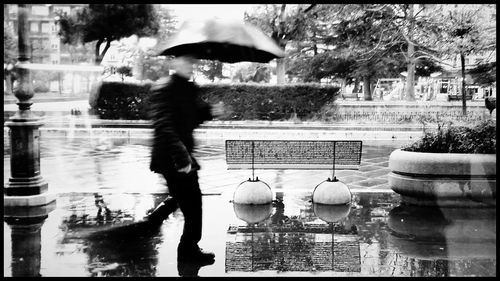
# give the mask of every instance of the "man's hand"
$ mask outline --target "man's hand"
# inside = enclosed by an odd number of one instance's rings
[[[186,174],[190,172],[191,170],[191,164],[188,164],[188,165],[180,169],[178,169],[178,172],[181,173],[186,173]]]

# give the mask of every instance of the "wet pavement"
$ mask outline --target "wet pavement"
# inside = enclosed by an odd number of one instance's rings
[[[496,223],[495,210],[485,209],[480,211],[427,209],[399,205],[399,197],[393,193],[354,193],[352,206],[340,207],[317,206],[310,202],[311,193],[276,190],[274,204],[254,207],[236,206],[231,203],[231,191],[218,196],[203,196],[204,214],[203,236],[200,246],[216,253],[215,263],[201,268],[189,263],[177,264],[176,249],[182,231],[183,217],[179,211],[172,214],[158,230],[137,223],[146,210],[161,199],[158,195],[108,194],[104,196],[111,216],[99,213],[93,194],[77,193],[58,195],[56,210],[50,213],[38,232],[29,229],[15,230],[4,224],[4,271],[6,276],[21,276],[38,273],[42,276],[173,276],[188,275],[211,276],[465,276],[496,276]],[[22,245],[42,245],[26,251]]]
[[[387,180],[389,153],[400,146],[402,142],[364,141],[361,166],[359,170],[336,171],[335,175],[349,186],[353,194],[352,205],[342,207],[329,207],[311,203],[311,193],[315,186],[331,175],[331,171],[283,170],[257,170],[256,175],[271,186],[274,196],[273,204],[251,207],[235,205],[230,201],[236,187],[251,176],[250,170],[226,170],[223,141],[200,141],[196,154],[202,167],[199,173],[204,205],[203,236],[199,246],[216,254],[215,264],[199,267],[189,263],[177,263],[177,244],[182,233],[183,217],[180,211],[173,213],[159,229],[151,228],[141,222],[146,211],[161,202],[167,192],[163,179],[149,171],[149,139],[111,138],[53,138],[41,139],[41,174],[49,184],[49,191],[57,194],[56,207],[48,216],[37,221],[11,220],[4,221],[4,276],[195,276],[464,276],[496,276],[496,208],[479,210],[422,208],[400,205],[400,197],[388,187]],[[8,139],[4,137],[4,183],[10,175],[10,157]]]
[[[49,184],[49,191],[57,193],[81,192],[134,193],[164,193],[166,189],[163,178],[149,170],[150,148],[150,138],[87,138],[47,137],[41,139],[41,175]],[[369,190],[390,192],[391,190],[387,183],[388,159],[391,152],[405,142],[363,141],[362,162],[359,170],[339,170],[335,172],[336,176],[350,187],[353,192]],[[250,170],[228,170],[225,161],[224,141],[219,140],[198,141],[199,145],[195,154],[202,167],[199,172],[201,189],[204,194],[218,194],[228,189],[233,188],[252,175]],[[311,190],[318,184],[332,175],[332,171],[326,170],[280,170],[257,170],[255,174],[260,179],[271,185],[278,183],[284,186],[289,190]],[[10,174],[10,151],[9,138],[4,133],[4,184],[8,181]],[[310,182],[313,178],[316,182]]]

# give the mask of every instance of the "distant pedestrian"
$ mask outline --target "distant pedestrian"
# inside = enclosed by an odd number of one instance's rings
[[[189,56],[177,57],[173,62],[175,73],[165,79],[161,79],[152,87],[151,106],[151,111],[154,130],[154,137],[150,167],[153,172],[160,173],[165,177],[171,197],[160,204],[148,217],[149,222],[160,224],[174,211],[179,207],[185,218],[183,233],[178,246],[178,261],[209,261],[214,259],[215,254],[203,251],[197,246],[202,236],[202,196],[198,181],[198,175],[197,171],[201,168],[192,154],[195,145],[193,135],[194,129],[202,123],[222,113],[220,106],[212,107],[201,99],[198,94],[199,87],[189,80],[192,76],[196,60]]]

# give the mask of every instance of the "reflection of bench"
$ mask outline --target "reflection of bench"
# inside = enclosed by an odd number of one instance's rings
[[[258,182],[258,178],[254,179],[255,169],[297,169],[320,170],[327,170],[332,169],[332,178],[327,179],[328,182],[336,183],[335,169],[359,169],[361,159],[362,141],[339,141],[283,140],[226,140],[226,161],[228,165],[228,169],[252,169],[252,179],[249,179],[246,183]],[[264,201],[270,199],[258,199]]]

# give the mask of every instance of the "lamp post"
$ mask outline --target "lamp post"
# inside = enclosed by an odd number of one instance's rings
[[[19,53],[18,62],[15,67],[19,77],[19,83],[17,89],[14,90],[14,94],[19,101],[17,104],[19,109],[5,124],[10,130],[11,164],[11,176],[8,182],[4,187],[4,208],[11,208],[41,206],[50,204],[55,202],[55,195],[47,193],[48,188],[48,184],[42,177],[40,173],[40,140],[39,127],[43,125],[39,117],[35,116],[30,109],[32,104],[31,99],[34,95],[29,67],[30,59],[29,55],[28,24],[28,12],[25,4],[18,4],[18,43]]]

